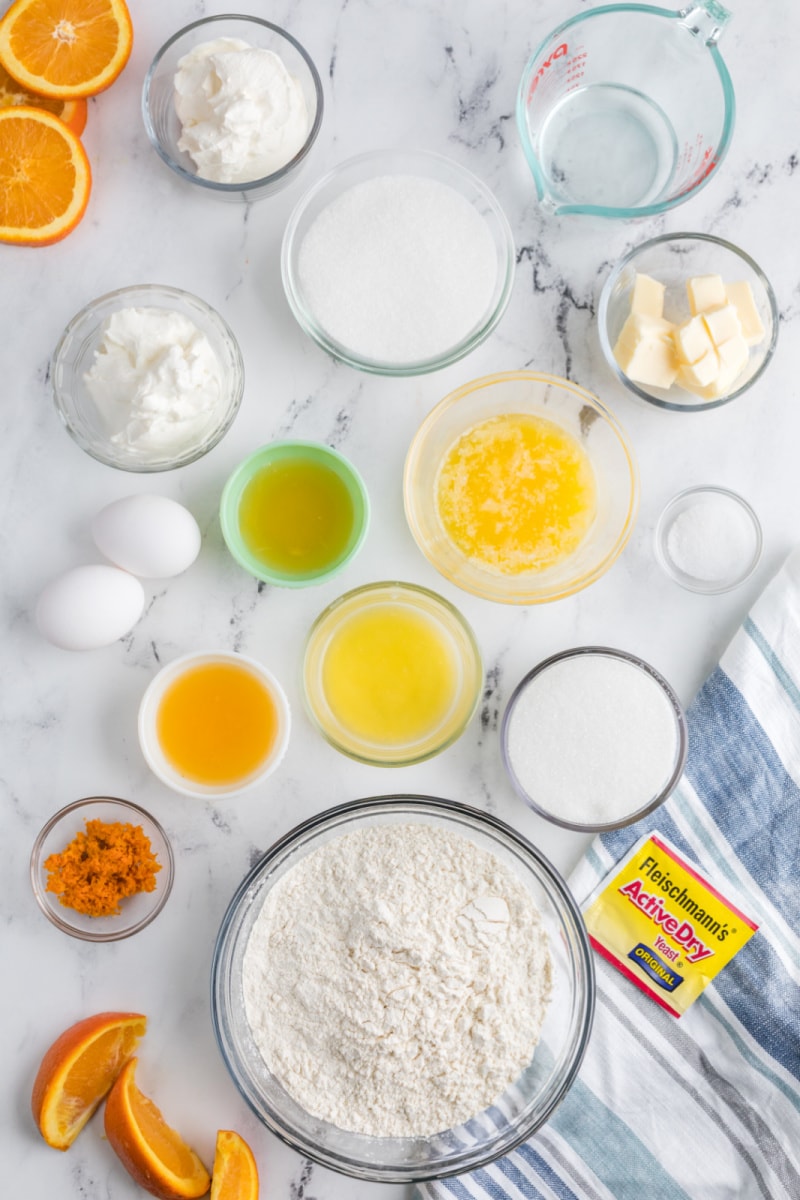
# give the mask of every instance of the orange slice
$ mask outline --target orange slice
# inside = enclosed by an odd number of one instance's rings
[[[232,1131],[220,1130],[217,1135],[210,1200],[258,1200],[259,1192],[259,1181],[256,1161],[249,1146],[240,1135]]]
[[[107,1012],[85,1018],[68,1028],[48,1049],[40,1065],[32,1090],[32,1112],[38,1127],[47,1144],[61,1150],[67,1150],[111,1088],[118,1074],[135,1049],[146,1028],[146,1019],[142,1014]]]
[[[15,0],[0,22],[0,62],[13,78],[30,90],[55,99],[69,99],[93,95],[107,88],[119,75],[129,58],[133,40],[131,20],[124,0]]]
[[[210,1176],[198,1156],[165,1121],[154,1103],[140,1092],[134,1081],[136,1058],[127,1063],[110,1092],[105,1106],[105,1130],[108,1140],[135,1182],[161,1200],[195,1200],[209,1192]]]
[[[52,113],[69,126],[73,133],[79,136],[84,130],[87,117],[87,104],[85,99],[65,100],[57,100],[39,95],[24,88],[13,79],[0,64],[0,108],[25,105],[44,109]]]
[[[47,245],[60,240],[75,228],[85,212],[91,187],[91,172],[88,160],[80,141],[61,120],[42,109],[21,106],[0,109],[0,241],[28,245]]]

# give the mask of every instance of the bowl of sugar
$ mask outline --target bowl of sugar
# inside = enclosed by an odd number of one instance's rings
[[[434,371],[459,360],[486,339],[503,315],[510,297],[515,267],[515,247],[510,227],[496,199],[483,182],[459,164],[440,155],[419,151],[376,151],[344,161],[314,185],[299,202],[287,224],[282,247],[282,278],[289,306],[301,327],[321,348],[352,367],[376,374],[407,377]]]
[[[502,757],[511,782],[518,795],[542,817],[562,827],[583,832],[610,830],[629,825],[656,809],[672,793],[682,773],[687,753],[687,729],[683,709],[673,689],[652,666],[630,653],[606,647],[587,646],[570,649],[547,658],[524,676],[510,697],[501,726]]]

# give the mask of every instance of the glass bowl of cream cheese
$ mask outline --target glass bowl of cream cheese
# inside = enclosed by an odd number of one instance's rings
[[[201,19],[179,30],[158,50],[145,79],[142,97],[142,113],[147,134],[158,155],[179,177],[219,198],[236,201],[260,199],[282,190],[303,166],[319,132],[324,108],[322,85],[318,71],[304,47],[288,32],[258,16],[222,15]]]
[[[133,472],[156,472],[182,467],[202,457],[220,441],[238,413],[244,386],[244,368],[237,340],[224,319],[202,299],[175,288],[159,285],[137,285],[113,291],[94,300],[71,318],[52,356],[50,375],[56,408],[68,432],[83,450],[105,465]]]
[[[351,1177],[385,1183],[404,1183],[452,1176],[481,1168],[526,1140],[553,1114],[577,1075],[590,1036],[596,991],[591,951],[580,910],[562,878],[540,851],[515,830],[480,810],[437,797],[400,794],[356,800],[327,810],[287,833],[257,860],[234,894],[218,934],[212,965],[212,1020],[222,1057],[243,1098],[265,1126],[304,1156]]]

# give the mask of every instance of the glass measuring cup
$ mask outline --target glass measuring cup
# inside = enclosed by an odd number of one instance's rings
[[[607,217],[630,218],[656,215],[685,201],[705,184],[726,154],[733,129],[735,106],[732,82],[716,43],[731,15],[715,0],[704,0],[676,12],[636,3],[601,6],[564,22],[542,42],[525,67],[518,94],[517,121],[523,146],[542,205],[555,214],[584,213]]]

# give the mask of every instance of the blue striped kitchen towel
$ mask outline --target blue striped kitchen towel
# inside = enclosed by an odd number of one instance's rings
[[[647,820],[596,839],[570,881],[580,905],[643,833],[658,829],[724,891],[726,883],[761,928],[680,1020],[666,1013],[597,954],[598,1000],[591,1042],[577,1080],[554,1116],[530,1141],[484,1170],[419,1187],[426,1200],[800,1200],[800,551],[795,551],[763,594],[689,710],[690,749],[685,774],[671,799]]]

